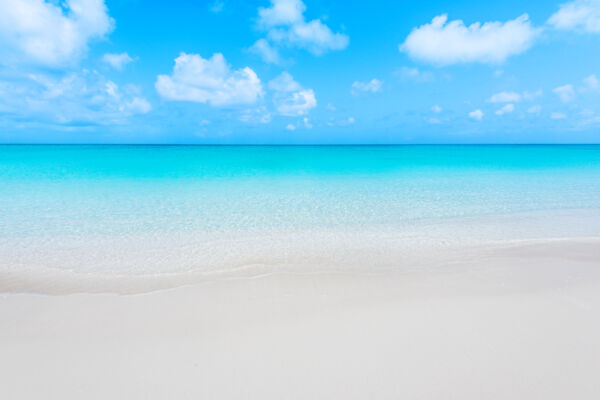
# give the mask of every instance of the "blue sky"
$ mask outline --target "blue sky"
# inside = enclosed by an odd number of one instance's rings
[[[474,143],[600,143],[600,0],[548,1],[380,1],[358,2],[310,0],[218,1],[67,0],[1,0],[0,13],[0,141],[6,143]]]

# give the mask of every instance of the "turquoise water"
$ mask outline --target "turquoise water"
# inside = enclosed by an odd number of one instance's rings
[[[395,223],[411,219],[441,218],[511,213],[536,210],[579,209],[600,208],[600,146],[239,146],[9,146],[0,146],[0,237],[29,236],[104,234],[131,232],[208,231],[269,228],[300,229],[318,226],[345,227]]]
[[[412,269],[460,260],[472,249],[512,241],[600,236],[600,146],[316,146],[294,147],[262,146],[0,146],[0,291],[34,290],[65,293],[86,290],[140,291],[181,284],[217,275],[260,274],[284,269],[292,271]],[[125,279],[144,279],[144,284],[125,284]]]

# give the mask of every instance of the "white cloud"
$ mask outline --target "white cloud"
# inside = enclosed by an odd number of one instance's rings
[[[240,115],[239,120],[246,123],[258,124],[266,124],[272,121],[272,116],[265,106],[260,106],[255,108],[249,108],[242,110]]]
[[[426,121],[431,124],[440,124],[441,122],[438,118],[430,117],[432,118],[427,118]]]
[[[348,121],[348,124],[354,124],[355,122],[355,118],[353,117],[349,117],[347,121]]]
[[[541,112],[542,108],[540,105],[535,105],[531,107],[526,111],[529,113],[537,114]]]
[[[417,68],[411,67],[403,67],[396,72],[402,78],[408,80],[413,80],[419,82],[429,82],[434,80],[435,78],[433,73],[429,71],[422,71]]]
[[[34,120],[38,122],[63,125],[74,124],[117,124],[124,123],[126,119],[134,115],[148,113],[152,108],[151,104],[142,96],[138,87],[131,85],[120,86],[96,72],[84,70],[80,72],[73,72],[57,77],[45,74],[24,74],[10,77],[9,81],[0,81],[0,90],[3,94],[0,98],[0,108],[10,118]]]
[[[572,85],[568,84],[553,89],[553,92],[560,98],[562,102],[570,102],[574,100],[576,96],[575,90],[574,89]]]
[[[492,95],[488,101],[492,103],[503,103],[520,102],[521,100],[521,94],[514,92],[509,92],[503,91],[505,92],[500,92],[493,95]]]
[[[54,67],[70,64],[84,55],[89,41],[95,38],[101,38],[112,30],[114,23],[108,14],[104,0],[71,0],[59,1],[29,0],[1,0],[0,5],[0,51],[3,55],[0,62],[9,64],[22,62]]]
[[[281,115],[288,116],[299,116],[306,115],[313,108],[317,106],[317,101],[313,89],[305,89],[297,82],[293,78],[290,74],[285,71],[268,83],[268,87],[275,92],[273,97],[273,101],[277,110]]]
[[[303,14],[306,9],[306,7],[301,0],[271,0],[271,7],[267,8],[259,8],[259,23],[268,28],[283,25],[292,25],[304,22]]]
[[[274,64],[281,64],[281,58],[278,51],[276,47],[272,46],[266,39],[263,38],[256,41],[249,49],[250,52],[256,54],[260,56],[264,62]]]
[[[561,5],[558,11],[549,18],[548,23],[557,29],[566,30],[575,30],[593,33],[600,33],[600,0],[576,0]]]
[[[352,84],[352,91],[351,89],[352,94],[356,95],[360,92],[371,92],[373,93],[378,92],[382,89],[383,82],[375,78],[371,80],[366,82],[362,82],[356,81]]]
[[[502,108],[498,109],[495,113],[500,116],[508,113],[512,113],[513,112],[515,108],[514,104],[511,103],[504,105]]]
[[[516,103],[522,101],[522,100],[531,101],[543,95],[543,91],[540,89],[534,92],[525,91],[522,93],[511,91],[505,91],[493,94],[488,100],[488,102],[495,103]]]
[[[259,8],[259,27],[267,31],[267,35],[270,41],[274,43],[282,44],[286,46],[303,48],[316,55],[320,55],[328,51],[341,50],[347,47],[349,42],[348,36],[344,34],[332,32],[330,28],[318,19],[307,22],[303,15],[306,7],[301,0],[271,0],[271,7],[267,8]]]
[[[432,111],[435,113],[440,113],[444,110],[437,104],[432,107]]]
[[[208,103],[213,106],[224,106],[240,104],[254,104],[263,94],[261,82],[254,71],[247,67],[233,71],[231,71],[222,54],[216,53],[209,59],[204,59],[200,55],[182,53],[175,60],[173,75],[159,75],[155,84],[156,89],[161,96],[167,100],[186,101]]]
[[[296,130],[296,126],[292,124],[289,124],[286,126],[286,130],[292,131]]]
[[[316,107],[317,103],[313,89],[308,89],[292,93],[288,96],[277,98],[275,99],[276,109],[281,115],[288,116],[298,116],[307,114],[311,108]]]
[[[284,71],[279,75],[268,83],[269,89],[279,92],[289,92],[298,91],[301,89],[301,85],[297,82],[294,79],[288,72]]]
[[[102,60],[114,68],[120,70],[126,65],[132,62],[134,60],[126,52],[118,54],[108,53],[104,54]]]
[[[430,24],[426,24],[414,29],[399,47],[400,51],[405,51],[413,58],[438,64],[445,65],[466,62],[501,63],[509,57],[523,52],[530,48],[539,30],[532,27],[527,14],[505,22],[486,22],[482,24],[478,22],[467,27],[461,19],[448,22],[447,14],[434,17]]]
[[[309,119],[305,117],[304,119],[303,117],[303,121],[305,128],[310,129],[312,129],[313,125],[310,123]]]
[[[469,117],[475,120],[479,121],[483,118],[484,114],[480,109],[476,109],[468,114]]]
[[[583,79],[584,86],[583,90],[585,91],[589,90],[596,91],[600,89],[600,80],[595,76],[597,75],[593,74]]]
[[[551,119],[566,119],[567,117],[567,115],[563,113],[559,112],[553,112],[550,116]]]
[[[525,91],[522,95],[524,100],[530,101],[534,100],[538,97],[540,97],[543,95],[543,91],[542,89],[538,89],[538,90],[534,92]]]

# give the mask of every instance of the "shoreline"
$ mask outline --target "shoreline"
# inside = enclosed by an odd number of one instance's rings
[[[196,271],[139,275],[118,275],[114,276],[58,270],[41,273],[36,278],[32,272],[23,273],[19,272],[0,271],[0,295],[27,294],[35,294],[56,296],[76,294],[106,294],[135,295],[175,289],[181,287],[211,284],[221,281],[255,279],[280,274],[307,276],[356,274],[364,276],[394,274],[406,275],[441,272],[479,263],[484,263],[497,258],[501,258],[512,252],[520,252],[527,257],[527,252],[538,247],[543,248],[536,250],[537,257],[544,258],[543,253],[548,252],[558,258],[565,258],[555,246],[582,246],[587,248],[579,256],[600,260],[600,236],[581,237],[540,238],[532,239],[505,240],[465,246],[450,247],[427,257],[423,260],[418,260],[412,256],[401,261],[396,265],[362,269],[354,267],[345,269],[325,264],[319,265],[248,265],[237,268],[206,273]]]
[[[37,292],[55,294],[90,292],[140,293],[223,279],[259,276],[275,272],[309,273],[338,272],[364,273],[415,272],[463,263],[468,258],[478,260],[506,247],[573,241],[592,241],[600,239],[600,209],[535,212],[421,221],[348,229],[342,227],[313,229],[235,232],[180,232],[119,235],[64,237],[56,236],[49,240],[42,238],[6,238],[0,245],[0,292]]]

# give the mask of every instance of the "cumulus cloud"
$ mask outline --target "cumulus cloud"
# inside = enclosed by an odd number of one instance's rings
[[[597,75],[593,74],[583,79],[583,81],[584,87],[581,89],[584,91],[596,91],[600,90],[600,80],[595,76]]]
[[[108,14],[104,0],[72,0],[58,1],[30,0],[1,0],[0,5],[0,50],[3,55],[0,63],[29,63],[52,67],[56,67],[70,64],[84,55],[89,41],[95,38],[101,38],[113,29],[114,22]]]
[[[549,18],[548,23],[557,29],[564,30],[574,30],[592,33],[600,33],[600,0],[575,0],[561,5],[558,11]]]
[[[124,66],[132,62],[133,58],[129,56],[126,52],[117,54],[111,53],[104,54],[102,61],[106,63],[116,69],[119,70],[123,69]]]
[[[317,101],[313,89],[305,89],[297,82],[293,78],[288,72],[282,72],[281,74],[269,82],[268,87],[275,92],[273,99],[276,108],[279,114],[286,116],[299,116],[306,115],[313,108],[317,106]]]
[[[575,90],[571,84],[567,84],[553,89],[553,92],[559,97],[561,101],[566,103],[574,100],[576,96]]]
[[[527,110],[528,113],[537,114],[541,112],[542,108],[540,105],[535,105],[531,107]]]
[[[558,112],[553,112],[552,114],[551,112],[550,118],[553,119],[557,120],[562,119],[566,119],[567,117],[568,116],[564,113]]]
[[[172,75],[159,75],[155,84],[156,89],[161,96],[167,100],[186,101],[205,103],[218,107],[240,104],[251,104],[256,102],[263,94],[261,81],[253,70],[247,67],[232,71],[221,53],[215,53],[210,59],[204,59],[200,55],[181,53],[175,60],[175,65]]]
[[[260,56],[264,62],[274,64],[281,64],[281,58],[278,49],[270,44],[266,39],[262,38],[255,42],[249,49],[250,52],[256,54]]]
[[[399,46],[400,51],[407,52],[412,58],[442,65],[470,62],[493,63],[501,63],[511,56],[522,53],[531,47],[539,31],[531,25],[527,14],[505,22],[477,22],[467,26],[460,20],[455,20],[448,22],[448,18],[445,14],[433,18],[432,22],[413,29],[403,44]]]
[[[301,85],[295,81],[291,74],[284,71],[279,75],[268,83],[269,89],[279,92],[292,92],[297,91],[301,89]]]
[[[267,36],[270,41],[279,45],[302,48],[316,55],[320,55],[329,51],[342,50],[348,46],[349,40],[347,35],[340,33],[335,33],[319,19],[306,21],[303,14],[307,8],[301,0],[271,0],[271,6],[267,8],[259,8],[259,16],[258,23],[259,27],[267,32]]]
[[[477,110],[471,111],[468,115],[469,117],[475,120],[479,121],[483,118],[484,114],[480,109],[475,109]]]
[[[501,116],[508,113],[512,113],[513,112],[515,108],[514,104],[510,103],[503,106],[503,107],[499,109],[495,112],[496,114],[497,115]]]
[[[3,94],[0,98],[0,107],[7,116],[17,118],[25,118],[51,124],[92,124],[99,125],[124,123],[129,116],[148,113],[152,108],[151,104],[142,96],[139,88],[132,85],[120,86],[114,82],[107,79],[99,73],[84,70],[79,72],[72,72],[59,77],[45,74],[31,74],[12,76],[7,80],[0,80],[0,90]]]
[[[437,104],[432,107],[432,111],[435,113],[440,113],[444,110]]]
[[[352,94],[357,95],[361,92],[368,92],[375,93],[380,91],[382,87],[383,82],[375,78],[374,78],[369,81],[365,82],[356,81],[352,84],[352,88],[351,90]]]

